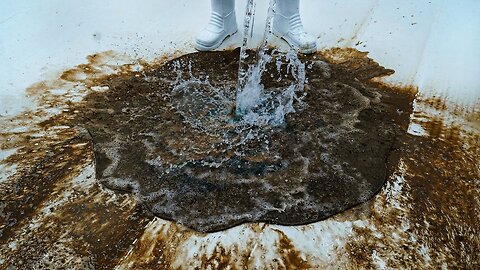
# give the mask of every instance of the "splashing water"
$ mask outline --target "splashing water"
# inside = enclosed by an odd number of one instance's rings
[[[255,4],[254,0],[248,0],[244,22],[244,37],[240,50],[238,70],[238,78],[234,87],[236,91],[232,91],[227,80],[224,86],[214,86],[210,84],[208,73],[202,78],[196,78],[191,71],[191,63],[174,62],[173,69],[177,74],[172,93],[176,98],[180,97],[181,103],[173,102],[176,109],[180,110],[186,121],[197,129],[206,130],[221,128],[227,125],[233,125],[239,130],[244,131],[254,127],[281,126],[285,123],[285,116],[302,108],[302,96],[298,95],[303,91],[305,82],[305,64],[300,61],[295,50],[291,50],[285,53],[269,48],[268,44],[271,44],[273,19],[275,12],[276,0],[270,1],[265,30],[261,44],[253,50],[249,50],[252,46],[255,9]],[[263,79],[276,81],[283,86],[265,88]],[[197,113],[203,110],[205,114]],[[234,111],[234,118],[230,113]]]
[[[278,57],[271,56],[276,52],[269,50],[268,45],[272,35],[272,30],[273,18],[275,14],[276,0],[271,0],[263,39],[260,47],[256,49],[257,55],[257,61],[252,64],[248,64],[250,56],[247,51],[250,39],[252,39],[255,9],[255,5],[253,0],[249,0],[247,4],[246,13],[244,23],[244,37],[240,53],[239,67],[236,100],[236,111],[237,116],[241,116],[245,123],[253,125],[279,125],[283,124],[285,115],[294,112],[293,102],[295,99],[301,101],[295,94],[303,89],[305,81],[305,65],[299,60],[295,51],[290,51]],[[296,82],[285,89],[266,93],[263,85],[261,81],[264,74],[266,65],[275,59],[276,63],[277,71],[281,74],[282,58],[287,61],[287,74],[291,73]],[[281,75],[278,80],[282,79]]]

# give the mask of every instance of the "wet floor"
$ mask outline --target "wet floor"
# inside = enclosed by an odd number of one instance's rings
[[[14,153],[2,161],[4,172],[0,184],[1,202],[0,269],[94,268],[99,269],[155,269],[228,268],[313,269],[326,267],[369,268],[385,266],[399,268],[476,268],[480,260],[476,251],[480,250],[479,227],[479,157],[478,112],[466,112],[451,107],[440,99],[425,99],[415,95],[415,89],[390,87],[377,82],[377,78],[392,73],[356,50],[333,49],[304,60],[310,67],[304,99],[295,104],[296,112],[287,116],[284,125],[273,128],[243,126],[239,132],[236,124],[228,121],[230,110],[223,111],[234,81],[236,60],[234,52],[189,55],[158,64],[137,63],[114,67],[106,61],[115,55],[110,53],[89,56],[89,63],[65,72],[59,80],[38,83],[30,88],[30,94],[39,101],[39,110],[8,119],[1,137],[3,151],[10,150]],[[194,96],[185,91],[170,92],[178,73],[172,66],[179,59],[192,66],[191,72],[201,79],[203,71],[222,66],[223,73],[211,73],[209,84]],[[250,221],[264,221],[283,224],[302,224],[322,219],[365,201],[356,207],[322,221],[307,225],[287,227],[262,223],[247,223],[222,232],[204,233],[197,231],[215,231]],[[320,152],[329,154],[335,168],[356,168],[344,176],[322,165]],[[202,219],[209,216],[217,217],[227,212],[239,215],[253,209],[263,214],[246,218]],[[252,130],[262,135],[228,152],[230,146]],[[349,200],[334,205],[334,211],[326,211],[315,202],[330,202],[343,196]],[[313,207],[289,208],[288,203],[303,201],[313,197]],[[162,175],[168,180],[160,183],[157,178],[164,165],[177,165],[177,169]],[[326,179],[341,183],[341,189],[325,191]],[[355,175],[363,187],[347,189],[350,175]],[[244,179],[259,179],[273,187],[269,191]],[[172,193],[170,201],[155,196],[162,187]],[[329,141],[326,129],[332,125],[339,137]],[[266,89],[275,90],[279,82],[265,78]],[[154,214],[170,219],[178,219],[186,226],[156,218]],[[212,96],[211,89],[222,89],[214,100],[200,98]],[[299,196],[279,196],[286,191],[300,190]],[[216,182],[221,174],[232,186],[220,185]],[[190,190],[178,190],[177,181],[182,181]],[[108,182],[111,176],[133,181]],[[132,192],[137,196],[111,190],[105,186]],[[205,163],[221,163],[206,172]],[[256,204],[247,200],[261,197],[264,202]],[[279,154],[288,165],[271,158]],[[112,144],[123,154],[112,155]],[[207,150],[213,140],[216,144],[215,150]],[[202,196],[211,196],[209,201],[197,200]],[[145,162],[161,156],[161,162]],[[202,111],[203,104],[208,104],[209,111]],[[193,123],[189,118],[206,120]],[[210,117],[220,117],[215,121],[208,121]],[[361,189],[370,191],[359,196]],[[118,170],[111,167],[116,161]],[[324,177],[311,177],[315,173]]]

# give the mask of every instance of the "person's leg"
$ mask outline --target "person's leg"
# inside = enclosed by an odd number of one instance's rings
[[[237,26],[235,12],[235,0],[211,0],[211,7],[212,11],[210,21],[207,27],[200,32],[196,39],[196,43],[195,48],[200,51],[208,51],[213,50],[219,47],[223,42],[226,38],[232,35],[237,32]]]
[[[277,36],[288,42],[290,46],[302,53],[307,54],[314,53],[316,50],[316,41],[314,37],[306,33],[302,24],[299,12],[299,0],[277,0],[275,17],[273,23],[273,33]]]

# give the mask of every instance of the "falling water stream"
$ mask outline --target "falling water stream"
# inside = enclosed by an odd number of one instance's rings
[[[253,32],[255,9],[255,4],[254,0],[248,0],[246,8],[246,14],[244,20],[244,35],[242,41],[242,45],[240,49],[239,65],[237,87],[237,101],[239,95],[245,87],[245,84],[249,67],[247,63],[248,54],[247,51],[249,46],[249,42],[253,37]],[[239,104],[236,104],[236,108],[239,110],[238,113],[243,109],[239,107]]]

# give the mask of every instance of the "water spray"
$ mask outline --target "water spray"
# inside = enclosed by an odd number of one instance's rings
[[[260,80],[266,63],[270,60],[266,55],[269,38],[272,32],[272,27],[273,17],[275,13],[276,0],[271,0],[269,7],[265,30],[262,43],[260,47],[256,49],[258,59],[259,59],[256,65],[249,65],[247,61],[249,57],[247,50],[253,37],[254,20],[255,10],[255,4],[254,0],[248,0],[246,8],[246,12],[244,22],[244,37],[240,51],[239,66],[235,111],[236,115],[239,116],[243,115],[258,104],[263,90],[260,84]]]

